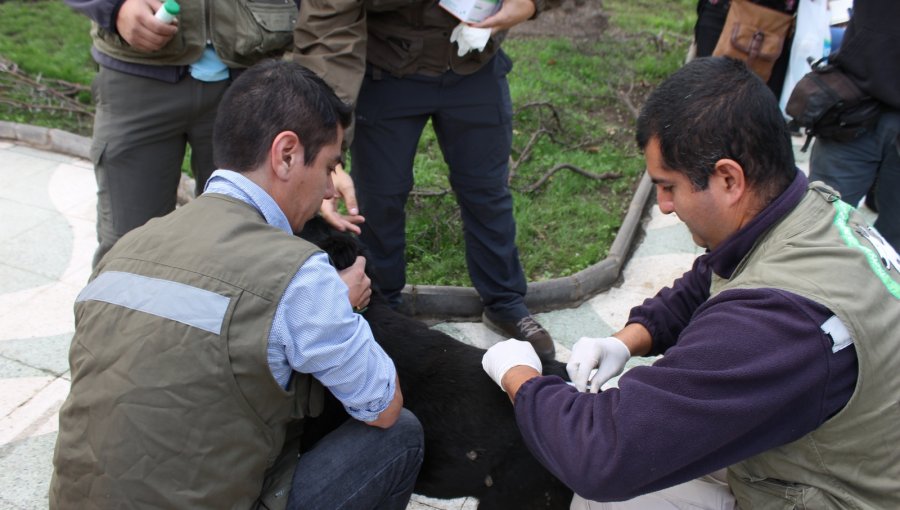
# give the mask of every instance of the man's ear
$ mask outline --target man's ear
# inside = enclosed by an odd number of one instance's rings
[[[748,191],[747,184],[742,165],[733,159],[723,158],[716,162],[714,168],[714,172],[710,179],[712,180],[729,203],[735,203],[743,199]]]
[[[303,158],[303,147],[297,135],[291,131],[284,131],[276,135],[270,148],[269,158],[271,167],[275,176],[282,180],[286,180],[292,168],[299,162],[302,166]]]

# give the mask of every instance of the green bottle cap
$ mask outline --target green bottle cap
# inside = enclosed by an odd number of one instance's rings
[[[180,6],[176,0],[166,0],[164,4],[163,3],[163,8],[170,14],[174,16],[178,15],[180,12]]]

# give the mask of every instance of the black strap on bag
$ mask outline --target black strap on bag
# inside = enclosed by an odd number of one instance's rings
[[[881,112],[881,103],[863,91],[840,67],[826,64],[823,58],[811,65],[813,70],[798,81],[792,92],[785,109],[786,113],[792,117],[791,124],[795,127],[804,128],[807,138],[801,151],[806,151],[813,136],[825,139],[844,142],[853,140],[861,136],[874,126]]]

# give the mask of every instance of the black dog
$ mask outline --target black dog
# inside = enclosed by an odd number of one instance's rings
[[[424,462],[415,486],[415,493],[441,499],[472,497],[479,499],[479,510],[568,509],[573,493],[539,463],[526,448],[516,424],[512,406],[506,394],[483,372],[481,361],[485,350],[461,342],[416,320],[394,311],[377,292],[377,282],[373,282],[373,296],[364,315],[376,339],[396,365],[406,408],[413,412],[423,425],[425,440]],[[363,250],[354,236],[335,231],[318,217],[308,222],[301,236],[327,251],[338,270],[348,267]],[[340,404],[329,394],[325,414],[304,427],[304,437],[326,433],[346,417]],[[544,362],[544,374],[568,378],[563,362]]]

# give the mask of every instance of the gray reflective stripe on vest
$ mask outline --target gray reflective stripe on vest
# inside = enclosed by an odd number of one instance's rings
[[[76,299],[76,303],[90,300],[101,301],[172,320],[219,335],[229,303],[229,298],[207,290],[167,280],[147,277],[127,272],[109,271],[101,274],[84,288]]]

